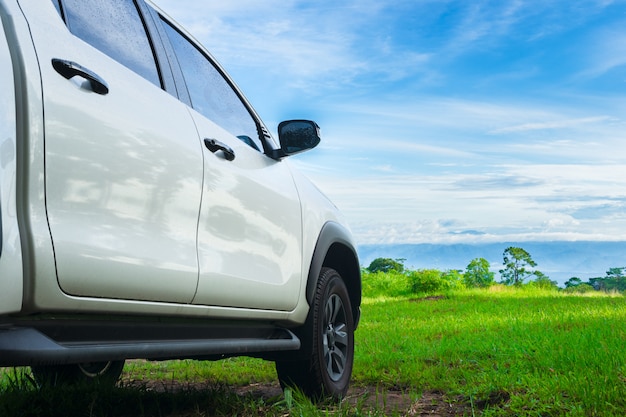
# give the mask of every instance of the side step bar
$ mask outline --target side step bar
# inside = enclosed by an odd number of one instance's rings
[[[0,366],[51,365],[129,359],[147,359],[156,360],[179,359],[206,359],[211,357],[228,356],[240,356],[280,351],[299,350],[301,341],[288,329],[277,329],[271,337],[261,338],[194,339],[180,340],[127,340],[119,342],[109,341],[96,341],[82,342],[78,341],[56,342],[41,332],[33,328],[12,328],[0,330]]]

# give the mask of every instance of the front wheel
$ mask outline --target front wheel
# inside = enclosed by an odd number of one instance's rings
[[[75,364],[48,366],[32,366],[31,368],[34,378],[40,386],[80,385],[81,384],[104,384],[112,386],[116,383],[122,372],[124,364],[123,360],[119,361],[94,362]]]
[[[334,269],[323,268],[320,274],[307,322],[302,330],[311,336],[311,358],[292,361],[277,361],[276,366],[278,377],[282,387],[294,387],[301,390],[307,396],[315,401],[327,398],[338,400],[344,397],[347,392],[353,367],[354,353],[354,324],[348,291],[342,278]]]

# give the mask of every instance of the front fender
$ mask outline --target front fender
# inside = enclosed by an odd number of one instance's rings
[[[306,292],[306,298],[309,305],[311,304],[317,284],[318,279],[322,268],[327,267],[335,269],[343,278],[348,290],[356,329],[360,315],[361,293],[361,279],[360,268],[357,251],[353,242],[351,234],[345,227],[338,223],[330,221],[324,224],[320,232],[315,248],[309,271]]]

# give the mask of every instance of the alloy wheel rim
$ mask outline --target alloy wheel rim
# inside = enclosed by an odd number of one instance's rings
[[[343,376],[348,359],[348,346],[349,342],[348,329],[344,304],[338,295],[334,294],[329,297],[325,307],[324,318],[324,327],[322,331],[324,360],[329,377],[336,382]]]

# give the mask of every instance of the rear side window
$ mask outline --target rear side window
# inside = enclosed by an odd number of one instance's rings
[[[255,120],[239,96],[222,74],[203,52],[167,22],[162,21],[179,62],[191,101],[192,107],[203,115],[255,149],[260,151],[262,147]]]
[[[153,51],[143,21],[133,0],[62,0],[62,9],[69,29],[75,35],[156,85],[162,87]]]

